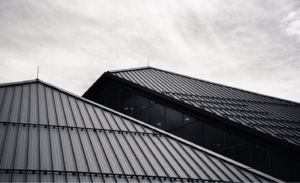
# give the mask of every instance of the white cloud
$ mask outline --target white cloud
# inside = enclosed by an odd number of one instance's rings
[[[150,65],[164,69],[207,80],[292,100],[300,101],[300,85],[299,42],[295,42],[298,34],[297,23],[291,20],[299,15],[299,0],[282,0],[224,1],[220,0],[204,1],[179,1],[174,0],[158,1],[118,1],[112,0],[108,1],[94,0],[87,1],[65,0],[38,1],[28,0],[0,0],[0,82],[9,82],[36,78],[36,67],[40,65],[40,78],[48,82],[80,95],[105,71],[110,70],[146,66],[150,57]]]
[[[281,26],[286,34],[290,36],[295,36],[297,40],[297,42],[300,42],[300,10],[297,12],[291,12],[280,22],[282,22]]]

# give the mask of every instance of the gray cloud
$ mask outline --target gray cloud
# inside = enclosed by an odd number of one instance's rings
[[[195,1],[97,1],[52,0],[48,1],[16,0],[8,1],[0,0],[0,61],[1,83],[32,79],[36,77],[36,67],[40,65],[40,79],[53,84],[80,95],[104,72],[108,70],[145,66],[149,57],[152,66],[219,83],[278,97],[300,102],[299,44],[300,36],[300,2],[295,0],[283,1],[264,0],[240,1],[229,0]]]

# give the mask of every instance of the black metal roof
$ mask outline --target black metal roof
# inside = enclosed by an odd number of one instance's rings
[[[221,182],[225,181],[238,182],[255,182],[260,181],[267,182],[279,180],[210,151],[137,120],[90,101],[38,80],[0,85],[0,180],[6,182],[20,181],[25,182],[45,181],[84,182],[179,182],[191,180]]]
[[[300,147],[300,104],[295,102],[276,98],[234,88],[194,78],[151,67],[144,67],[115,71],[110,71],[111,74],[156,92],[202,109],[211,113],[228,119],[233,122],[241,124],[261,132],[268,134],[296,145]]]

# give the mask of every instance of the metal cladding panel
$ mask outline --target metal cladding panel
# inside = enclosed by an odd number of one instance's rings
[[[116,123],[122,132],[123,131],[128,131],[128,129],[125,124],[124,124],[122,120],[119,116],[112,114],[113,119],[117,122]]]
[[[106,135],[106,133],[104,133],[98,132],[98,134],[99,140],[100,140],[104,150],[107,158],[112,169],[113,173],[118,174],[123,174],[123,170],[121,164],[119,163],[114,151],[112,148],[111,144],[110,144]]]
[[[5,141],[3,155],[2,155],[0,164],[1,169],[12,169],[13,167],[14,157],[16,145],[16,143],[18,132],[18,127],[14,128],[13,126],[9,126],[8,128],[7,137]]]
[[[151,137],[147,136],[142,136],[142,138],[147,145],[151,150],[154,156],[156,157],[160,164],[160,166],[164,168],[167,173],[170,177],[178,177],[177,173],[175,172],[173,168],[167,160],[163,155],[164,155],[159,148],[157,148],[154,142],[153,142]]]
[[[53,92],[53,96],[56,112],[57,119],[58,121],[58,125],[64,126],[68,124],[67,123],[63,107],[60,95],[60,91],[59,93],[57,90],[52,90]],[[51,98],[48,99],[51,100]]]
[[[54,100],[53,96],[52,89],[48,87],[45,87],[45,93],[47,113],[49,121],[49,125],[58,125],[56,113]]]
[[[39,139],[40,141],[39,134],[39,128],[37,127],[32,127],[30,128],[29,129],[29,139],[28,150],[28,154],[27,169],[32,170],[39,170],[40,166],[39,167],[40,161],[40,149],[39,144],[40,146]]]
[[[92,181],[95,182],[101,183],[105,183],[104,178],[102,176],[98,176],[92,175],[91,178],[92,176]]]
[[[120,130],[114,119],[111,114],[107,111],[103,110],[103,112],[106,118],[109,123],[107,123],[111,126],[110,127],[109,129],[118,130]]]
[[[38,101],[38,108],[39,112],[38,110],[39,122],[40,124],[44,124],[48,125],[49,124],[48,119],[47,108],[46,99],[45,90],[45,86],[39,83],[38,86],[38,96],[39,94]]]
[[[75,175],[75,176],[71,174],[66,174],[67,183],[68,182],[80,182],[80,180],[78,176],[79,175]]]
[[[93,128],[103,129],[102,128],[104,127],[102,127],[98,117],[97,114],[96,114],[93,106],[89,104],[85,104],[89,115],[92,121]]]
[[[82,147],[82,143],[77,130],[69,130],[70,135],[72,143],[73,150],[75,157],[77,168],[78,171],[83,172],[89,172],[88,165],[87,167],[86,156],[88,155],[85,155],[83,150]]]
[[[116,133],[115,135],[119,145],[120,145],[122,150],[121,154],[124,156],[126,156],[126,159],[128,159],[129,164],[132,168],[134,170],[134,174],[141,175],[145,175],[145,173],[142,166],[140,164],[139,160],[135,155],[135,154],[130,146],[124,136],[128,136],[130,134],[126,134]]]
[[[0,172],[0,182],[11,182],[12,178],[12,174],[10,173]]]
[[[188,164],[199,177],[203,179],[209,179],[208,175],[204,172],[198,164],[194,161],[192,156],[185,151],[179,143],[172,139],[168,139],[169,141],[173,146],[173,148],[176,150],[172,150],[173,152],[178,151],[177,155],[178,154],[180,153],[181,156],[186,160]],[[193,171],[188,171],[188,173],[192,172]],[[185,164],[184,160],[183,163]]]
[[[29,140],[28,142],[29,135],[29,131],[28,127],[20,126],[19,127],[18,137],[16,147],[16,153],[14,159],[15,157],[14,164],[14,168],[19,169],[26,169],[27,165],[28,151],[28,146]]]
[[[29,116],[30,112],[29,114],[30,104],[30,85],[28,84],[24,84],[26,85],[21,85],[23,86],[22,89],[22,100],[20,112],[19,117],[19,122],[22,123],[29,123]]]
[[[50,134],[51,148],[51,152],[53,164],[53,168],[54,170],[63,171],[65,170],[65,164],[64,160],[61,140],[61,136],[58,128],[49,128]]]
[[[13,173],[12,176],[12,182],[26,182],[26,173]]]
[[[243,170],[242,171],[244,174],[246,176],[251,180],[255,182],[262,182],[262,181],[251,173]]]
[[[1,180],[12,181],[32,182],[36,181],[41,182],[89,182],[97,180],[108,182],[172,182],[174,178],[178,178],[182,183],[189,179],[217,181],[268,181],[268,178],[263,178],[256,173],[252,173],[248,170],[235,165],[215,155],[211,155],[172,136],[133,119],[85,100],[44,84],[35,82],[13,86],[0,87],[1,116],[14,122],[0,122],[0,172]]]
[[[117,178],[116,181],[118,183],[128,183],[129,182],[127,178],[123,177],[119,177],[121,178]],[[130,179],[134,182],[135,182],[135,179]]]
[[[292,102],[265,96],[217,84],[211,83],[197,79],[153,68],[147,67],[149,68],[126,70],[113,72],[111,74],[161,93],[199,108],[203,108],[207,111],[231,120],[231,121],[243,124],[249,127],[255,127],[255,129],[264,133],[269,133],[278,138],[283,139],[290,143],[300,145],[300,136],[297,132],[300,125],[300,104]]]
[[[39,129],[40,137],[40,167],[41,165],[40,169],[43,170],[52,170],[52,160],[51,153],[52,155],[51,148],[50,138],[49,129],[47,128],[41,128]]]
[[[40,174],[34,173],[28,173],[26,177],[26,182],[41,182],[40,179]]]
[[[241,182],[249,182],[252,180],[247,177],[249,176],[245,176],[244,172],[243,172],[239,170],[234,166],[228,163],[224,162],[222,163],[231,170],[231,173],[232,171],[234,175],[238,176],[239,179],[243,181]]]
[[[162,138],[156,137],[149,138],[149,139],[151,138],[153,143],[161,153],[170,165],[174,171],[178,174],[178,177],[185,177],[192,178],[185,172],[189,170],[189,169],[182,168],[178,162],[177,161],[176,156],[175,158],[171,152],[170,153],[171,149],[168,149],[169,147],[162,144],[160,140]],[[195,176],[195,174],[192,175]]]
[[[53,175],[51,174],[41,174],[40,177],[41,181],[39,182],[44,182],[47,183],[55,181],[53,179]]]
[[[133,135],[133,137],[139,146],[143,153],[146,159],[147,158],[149,162],[152,166],[155,171],[156,171],[157,175],[162,176],[168,176],[164,168],[157,159],[155,155],[156,154],[153,154],[151,150],[143,140],[141,136],[139,135]]]
[[[238,176],[230,171],[230,169],[226,168],[222,163],[222,162],[217,159],[213,157],[208,157],[207,155],[207,158],[210,158],[215,165],[229,177],[230,177],[230,179],[234,182],[242,182],[241,178],[240,180]]]
[[[84,175],[80,174],[79,173],[79,178],[81,183],[91,183],[92,181],[91,177],[89,176]]]
[[[21,102],[22,86],[15,86],[15,88],[13,98],[11,109],[10,116],[8,121],[13,122],[18,122],[19,120],[20,112]]]
[[[32,124],[39,124],[38,117],[38,111],[39,113],[38,108],[39,110],[38,102],[38,98],[37,85],[38,84],[35,83],[31,84],[30,93],[30,109],[29,114],[30,112],[29,122]]]
[[[145,133],[145,131],[144,131],[142,126],[134,123],[132,123],[132,124],[136,130],[136,131],[141,133]]]
[[[205,163],[213,172],[213,173],[219,177],[220,177],[221,180],[232,181],[233,181],[230,177],[225,174],[223,170],[216,165],[213,161],[211,161],[209,157],[204,154],[206,153],[199,151],[195,151],[195,152],[201,160],[205,162]]]
[[[76,124],[76,123],[74,119],[73,112],[71,108],[70,103],[68,97],[65,93],[60,93],[61,98],[63,106],[66,119],[68,127],[69,126],[74,126],[75,128]]]
[[[83,121],[83,126],[89,128],[94,128],[94,126],[91,120],[91,118],[89,114],[83,101],[79,100],[76,100],[77,103],[80,111],[79,115],[80,113],[82,117],[84,122]]]
[[[0,159],[2,156],[2,154],[4,150],[5,141],[7,136],[7,133],[8,125],[0,124]],[[1,162],[1,158],[0,160]]]
[[[137,159],[143,168],[143,171],[144,169],[146,175],[152,176],[159,175],[157,174],[156,174],[152,166],[142,150],[138,145],[135,140],[132,136],[132,134],[127,134],[129,135],[124,135],[128,143],[128,146],[131,148],[135,155]],[[120,144],[123,145],[123,143]],[[135,166],[134,167],[135,169]]]
[[[106,154],[101,144],[97,133],[89,131],[88,132],[90,137],[91,143],[91,145],[94,149],[95,154],[96,158],[101,170],[100,171],[100,172],[105,173],[112,173],[111,167]]]
[[[181,145],[184,150],[193,158],[194,162],[196,162],[203,171],[204,172],[208,175],[210,179],[215,180],[219,180],[228,181],[230,180],[226,177],[222,177],[222,179],[219,178],[219,173],[214,171],[209,165],[209,164],[200,158],[198,156],[191,148],[185,145]]]
[[[110,144],[112,147],[115,154],[118,159],[118,160],[122,167],[125,174],[136,174],[133,170],[131,166],[132,166],[127,159],[130,154],[125,154],[118,141],[116,138],[114,133],[106,133],[107,136]]]
[[[85,156],[88,166],[88,170],[91,172],[101,172],[99,166],[98,162],[96,158],[95,151],[93,148],[88,132],[85,130],[79,130],[80,139],[81,139]]]
[[[122,120],[128,129],[128,130],[132,132],[136,132],[137,131],[135,127],[134,127],[132,122],[124,118]]]
[[[11,110],[12,100],[13,102],[14,87],[7,87],[7,91],[6,89],[4,100],[1,107],[0,116],[0,121],[4,121],[5,122],[9,120],[10,112]]]
[[[73,115],[71,116],[73,116],[76,123],[75,125],[78,127],[85,127],[85,125],[83,121],[83,119],[81,115],[81,112],[79,110],[78,105],[75,98],[74,97],[70,97],[70,96],[68,97],[71,108],[72,111],[71,111]]]
[[[151,129],[147,128],[142,128],[144,129],[146,133],[154,133]]]
[[[53,178],[54,178],[54,182],[59,182],[63,183],[67,182],[66,176],[64,175],[62,175],[58,173],[54,173]]]
[[[184,174],[180,177],[184,177],[188,175],[189,177],[193,178],[197,178],[199,177],[193,169],[184,158],[187,157],[186,154],[180,154],[177,152],[177,148],[176,148],[171,144],[169,142],[166,137],[160,137],[162,138],[157,138],[159,139],[163,145],[157,145],[159,146],[163,146],[162,149],[164,148],[165,150],[169,151],[170,155],[165,155],[168,157],[173,157],[173,159],[171,159],[172,164],[176,164],[172,167],[177,167],[177,172],[179,171],[186,170],[182,173]],[[177,163],[179,165],[176,165]],[[158,144],[160,143],[155,143]]]
[[[1,111],[2,105],[5,98],[5,93],[7,88],[5,87],[0,87],[0,113]],[[1,116],[1,112],[0,114]]]
[[[69,130],[67,129],[59,129],[61,142],[62,143],[63,153],[65,167],[67,171],[77,171],[75,158],[74,157],[74,153],[70,138],[69,134]]]
[[[95,108],[95,111],[101,123],[102,128],[105,129],[110,129],[111,128],[102,111],[100,108]]]
[[[106,177],[108,176],[104,177],[103,177],[105,182],[116,182],[118,181],[114,178],[116,177],[110,176]]]

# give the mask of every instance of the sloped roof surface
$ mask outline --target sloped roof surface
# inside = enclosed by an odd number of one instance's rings
[[[300,104],[293,102],[274,98],[246,91],[193,78],[150,67],[133,69],[111,72],[114,75],[140,85],[152,90],[166,95],[194,106],[223,117],[228,118],[232,121],[243,124],[249,127],[287,141],[298,146],[300,145]]]
[[[28,182],[43,181],[50,182],[54,181],[73,182],[179,182],[190,180],[227,181],[241,182],[274,181],[279,180],[269,176],[192,144],[153,127],[77,96],[71,94],[40,81],[34,81],[9,85],[1,85],[0,91],[0,180],[8,182],[15,181]]]

